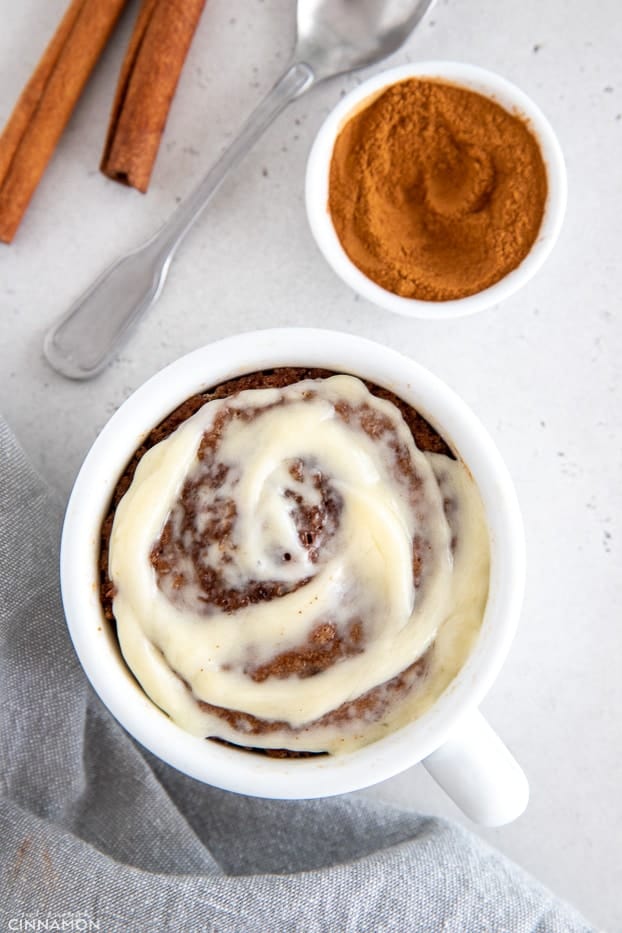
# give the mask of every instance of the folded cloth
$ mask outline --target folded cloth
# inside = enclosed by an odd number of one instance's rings
[[[137,746],[115,722],[92,693],[74,655],[63,620],[57,570],[61,506],[30,467],[6,425],[0,420],[0,835],[0,930],[95,930],[124,933],[212,931],[250,933],[272,931],[433,931],[519,931],[586,931],[592,928],[570,907],[556,899],[526,873],[462,828],[443,821],[352,797],[303,802],[272,801],[242,797],[205,786],[172,770]]]

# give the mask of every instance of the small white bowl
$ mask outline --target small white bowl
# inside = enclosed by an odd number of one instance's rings
[[[320,129],[311,150],[307,164],[305,197],[307,213],[312,233],[322,253],[335,272],[360,295],[381,307],[406,316],[433,319],[452,318],[477,312],[500,302],[523,286],[539,269],[551,251],[558,236],[565,212],[567,197],[567,181],[565,165],[560,146],[551,126],[541,111],[526,94],[502,77],[476,66],[453,62],[433,61],[397,67],[383,72],[366,81],[345,96],[329,115]],[[328,208],[330,164],[336,139],[345,124],[382,90],[398,82],[414,77],[429,77],[466,88],[493,100],[508,111],[524,117],[539,143],[547,172],[548,192],[541,228],[531,250],[519,266],[493,285],[482,291],[464,298],[445,301],[425,301],[403,297],[385,289],[367,277],[348,257],[341,244],[332,222]]]

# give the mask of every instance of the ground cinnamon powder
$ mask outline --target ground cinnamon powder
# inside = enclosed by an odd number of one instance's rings
[[[547,174],[538,143],[523,119],[510,113],[490,99],[463,88],[431,80],[410,79],[391,86],[346,123],[337,140],[331,162],[328,207],[341,244],[352,261],[373,281],[400,296],[440,302],[472,295],[497,282],[522,262],[538,235],[547,195]]]

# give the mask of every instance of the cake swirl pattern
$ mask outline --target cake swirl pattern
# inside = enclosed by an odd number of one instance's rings
[[[462,664],[483,617],[488,581],[488,542],[479,495],[461,462],[420,451],[396,406],[376,396],[357,378],[340,375],[320,380],[306,380],[280,388],[252,389],[209,402],[141,459],[131,485],[116,510],[109,548],[109,571],[114,590],[113,610],[123,655],[147,694],[181,726],[194,734],[260,747],[331,752],[369,742],[431,703]]]

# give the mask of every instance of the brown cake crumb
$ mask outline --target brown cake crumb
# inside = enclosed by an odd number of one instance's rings
[[[265,721],[245,712],[227,709],[213,705],[201,700],[196,701],[202,710],[218,716],[243,735],[264,735],[276,731],[299,735],[309,730],[355,720],[378,720],[388,711],[396,700],[412,690],[428,670],[431,648],[426,653],[394,678],[373,688],[356,699],[346,702],[308,725],[298,728],[293,728],[285,721]]]

